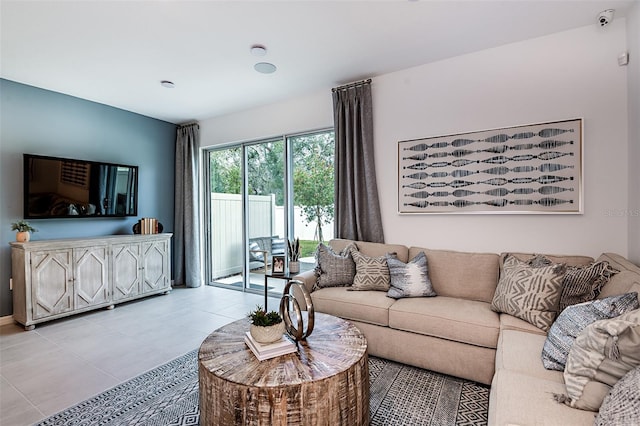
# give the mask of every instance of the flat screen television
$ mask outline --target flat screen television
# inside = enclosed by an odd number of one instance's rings
[[[138,167],[134,166],[28,154],[24,154],[24,219],[64,218],[113,217],[136,216],[138,200]]]

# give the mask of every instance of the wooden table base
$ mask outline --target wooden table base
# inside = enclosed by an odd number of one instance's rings
[[[199,355],[200,425],[367,425],[369,421],[369,376],[366,340],[358,329],[346,321],[324,314],[316,314],[316,328],[306,342],[301,342],[298,352],[260,362],[244,344],[244,333],[249,327],[248,320],[240,320],[214,331],[202,344]]]

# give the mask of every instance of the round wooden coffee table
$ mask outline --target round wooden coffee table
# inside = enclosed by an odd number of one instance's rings
[[[363,334],[349,322],[326,314],[316,313],[313,334],[298,344],[298,352],[259,362],[244,342],[245,332],[249,330],[249,321],[245,319],[234,322],[215,331],[207,337],[200,347],[199,358],[200,425],[367,425],[369,421],[369,380],[367,342]]]

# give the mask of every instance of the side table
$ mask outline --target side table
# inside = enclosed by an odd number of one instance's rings
[[[287,281],[287,282],[293,279],[293,278],[300,273],[296,273],[292,274],[287,271],[284,273],[277,273],[275,274],[271,271],[265,272],[264,284],[265,288],[264,297],[265,298],[264,305],[264,309],[268,312],[267,306],[268,294],[268,279],[270,278],[281,279]],[[278,307],[274,310],[278,311]]]

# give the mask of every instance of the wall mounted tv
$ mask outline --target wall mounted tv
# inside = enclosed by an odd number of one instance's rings
[[[64,218],[115,217],[136,216],[138,200],[138,167],[134,166],[28,154],[24,154],[24,219]]]

